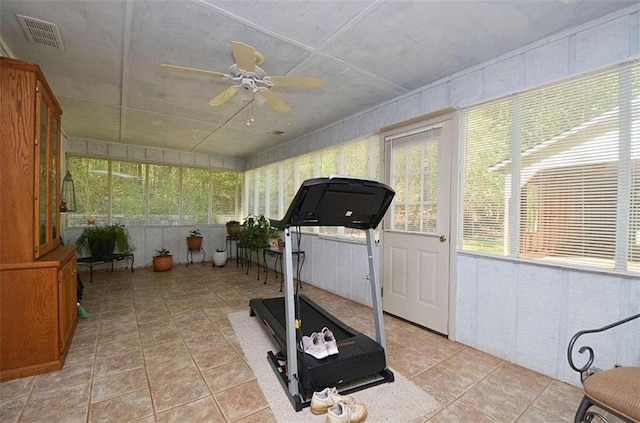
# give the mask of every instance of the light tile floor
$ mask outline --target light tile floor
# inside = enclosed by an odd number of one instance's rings
[[[5,422],[208,422],[266,422],[275,421],[252,371],[244,360],[227,316],[230,312],[247,310],[250,298],[279,296],[279,285],[271,274],[268,285],[256,280],[255,268],[248,275],[232,263],[221,269],[195,264],[187,268],[177,263],[170,272],[154,273],[150,269],[95,271],[93,284],[85,282],[84,307],[91,316],[79,322],[65,366],[61,371],[0,383],[0,421]],[[433,423],[456,422],[571,422],[582,395],[579,389],[434,334],[390,316],[385,317],[390,366],[412,380],[440,402],[444,408],[426,420]],[[371,309],[306,284],[302,291],[349,325],[370,335],[374,333]]]

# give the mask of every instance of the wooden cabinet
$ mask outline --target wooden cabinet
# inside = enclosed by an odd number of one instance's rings
[[[77,323],[76,290],[76,263],[75,248],[70,246],[61,246],[33,263],[0,264],[0,381],[12,379],[62,369]]]
[[[75,247],[60,247],[60,170],[60,140],[62,111],[39,67],[22,61],[0,57],[0,167],[0,295],[0,381],[56,370],[62,367],[77,323],[76,290],[76,268]]]
[[[59,284],[58,295],[58,300],[59,308],[58,312],[59,326],[59,342],[60,354],[67,350],[72,338],[78,318],[77,307],[77,266],[75,253],[74,249],[74,253],[66,264],[58,270],[58,280]]]
[[[59,167],[61,120],[62,111],[38,66],[9,58],[0,57],[0,125],[2,152],[0,156],[0,167],[2,174],[0,181],[0,194],[3,199],[0,214],[0,231],[2,238],[0,245],[0,263],[11,263],[32,261],[58,247],[60,234],[59,191],[60,184]]]

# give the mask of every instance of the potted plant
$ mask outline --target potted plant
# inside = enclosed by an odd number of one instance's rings
[[[221,267],[222,267],[226,264],[227,258],[227,253],[225,249],[223,248],[218,248],[213,254],[213,262],[214,266]]]
[[[241,226],[240,222],[235,220],[231,220],[226,223],[227,232],[229,236],[235,237],[239,236],[239,234],[241,230]]]
[[[76,241],[77,250],[93,257],[100,258],[112,256],[115,252],[123,254],[130,254],[135,250],[126,228],[120,224],[96,226],[87,226]]]
[[[251,215],[246,218],[242,225],[239,237],[241,245],[245,248],[252,250],[256,250],[260,248],[265,248],[269,246],[269,238],[279,237],[279,231],[271,226],[269,220],[263,215],[255,216]]]
[[[187,236],[187,246],[189,251],[200,251],[202,246],[202,240],[203,238],[201,233],[198,229],[194,229],[189,232],[189,236]]]
[[[171,270],[173,262],[173,256],[167,248],[161,248],[163,249],[158,249],[153,257],[153,270],[156,272],[162,272],[166,271]]]

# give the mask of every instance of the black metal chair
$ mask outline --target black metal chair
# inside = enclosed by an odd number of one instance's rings
[[[580,331],[573,336],[569,344],[567,354],[569,364],[572,369],[580,373],[584,396],[574,418],[574,423],[591,423],[596,416],[601,422],[610,423],[600,411],[603,410],[629,423],[640,423],[640,367],[633,366],[627,367],[617,367],[605,371],[592,367],[595,355],[591,346],[583,346],[578,349],[579,354],[588,353],[588,361],[581,367],[577,367],[573,360],[573,349],[579,337],[586,334],[602,332],[639,318],[640,314],[637,314],[598,329]],[[599,407],[601,410],[589,410],[593,406]]]

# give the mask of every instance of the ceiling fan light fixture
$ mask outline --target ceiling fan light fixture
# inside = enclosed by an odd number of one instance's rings
[[[254,99],[257,104],[260,105],[264,104],[266,101],[265,97],[264,97],[260,91],[259,89],[255,94]]]
[[[253,97],[255,86],[254,81],[248,78],[244,78],[239,86],[238,94],[240,98],[244,101],[250,101]]]

